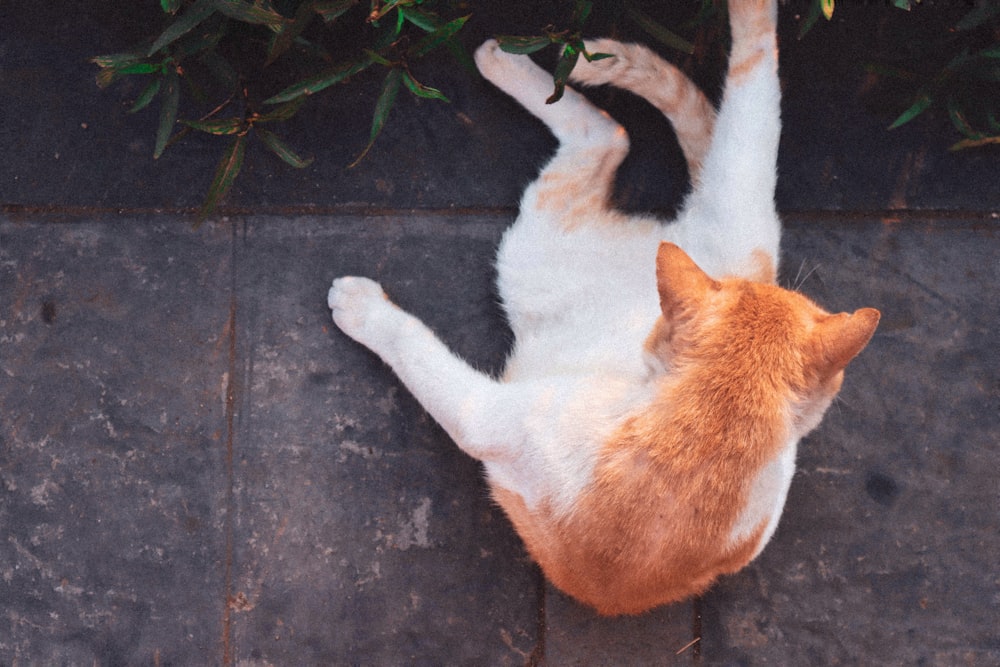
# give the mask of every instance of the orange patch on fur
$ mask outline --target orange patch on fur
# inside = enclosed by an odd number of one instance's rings
[[[771,516],[761,521],[747,538],[733,542],[733,530],[749,500],[752,485],[762,469],[780,454],[798,421],[794,404],[820,415],[839,386],[839,371],[866,343],[877,323],[877,312],[866,308],[852,315],[829,315],[803,296],[770,284],[737,279],[711,280],[674,244],[662,243],[657,260],[657,278],[663,312],[644,346],[670,364],[651,402],[628,417],[601,448],[591,481],[566,513],[558,515],[546,501],[530,509],[518,494],[494,485],[495,496],[547,577],[564,592],[608,615],[632,614],[703,592],[718,576],[737,571],[755,556]]]
[[[604,146],[581,150],[570,166],[565,158],[548,166],[536,183],[537,188],[535,205],[537,209],[551,212],[560,217],[563,228],[568,231],[576,228],[584,222],[594,219],[595,213],[599,213],[602,220],[617,220],[619,216],[612,215],[609,208],[614,179],[618,167],[627,152],[626,147]]]
[[[752,251],[751,255],[755,265],[756,273],[751,277],[758,282],[773,284],[776,282],[776,269],[774,260],[769,253],[759,248]]]

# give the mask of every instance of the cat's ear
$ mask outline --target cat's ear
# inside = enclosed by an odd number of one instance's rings
[[[852,314],[842,313],[826,316],[816,326],[813,333],[813,351],[812,368],[823,381],[843,369],[867,344],[874,333],[880,318],[880,312],[873,308],[862,308]]]
[[[657,254],[656,269],[657,283],[661,308],[665,318],[671,320],[699,307],[710,294],[719,289],[719,284],[711,278],[677,245],[667,242],[661,242]]]

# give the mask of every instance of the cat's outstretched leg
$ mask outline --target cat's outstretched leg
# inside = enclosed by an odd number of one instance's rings
[[[614,57],[588,61],[580,59],[570,76],[571,81],[588,85],[609,84],[632,92],[646,99],[670,120],[686,159],[690,177],[694,182],[698,179],[705,154],[708,150],[715,118],[715,109],[701,90],[679,69],[642,45],[621,43],[610,39],[585,41],[587,52],[609,54]]]
[[[537,181],[525,192],[522,207],[558,216],[564,225],[571,227],[585,220],[591,212],[598,211],[604,214],[608,208],[615,172],[629,150],[628,138],[623,128],[606,113],[594,106],[579,93],[567,87],[562,98],[553,104],[545,103],[553,88],[552,75],[536,65],[526,56],[509,54],[502,51],[495,40],[488,40],[476,51],[475,60],[483,76],[513,97],[530,112],[546,124],[560,143],[558,150]]]
[[[777,71],[776,0],[729,0],[729,10],[733,41],[726,81],[709,148],[705,155],[701,175],[679,218],[676,239],[699,265],[713,276],[731,275],[773,283],[777,268],[781,229],[774,202],[778,145],[780,134],[780,88]]]
[[[378,283],[366,278],[345,277],[335,280],[327,296],[334,321],[342,331],[380,356],[393,370],[422,405],[462,449],[472,456],[485,461],[504,461],[514,455],[509,449],[511,427],[504,418],[508,412],[503,405],[508,389],[504,385],[477,371],[451,353],[441,341],[423,323],[391,302]]]

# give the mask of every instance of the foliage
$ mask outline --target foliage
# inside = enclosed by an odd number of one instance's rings
[[[918,49],[895,62],[867,65],[870,72],[898,80],[911,88],[909,105],[889,126],[890,131],[906,124],[934,106],[944,106],[956,130],[965,138],[950,146],[953,151],[1000,143],[1000,0],[984,0],[969,7],[968,11],[954,26],[931,39],[913,39],[914,46]],[[834,0],[813,0],[808,14],[801,26],[800,37],[809,30],[821,14],[831,19],[834,11]],[[891,0],[895,7],[909,11],[921,0]]]
[[[381,81],[366,145],[350,166],[365,158],[384,128],[402,88],[418,98],[448,102],[444,92],[416,80],[411,65],[438,49],[446,48],[463,67],[474,67],[456,38],[469,18],[459,0],[159,0],[163,28],[145,44],[126,52],[94,57],[101,89],[127,76],[146,80],[129,113],[159,105],[153,157],[158,159],[168,147],[192,131],[217,136],[227,142],[199,213],[199,220],[210,214],[230,190],[242,167],[247,144],[252,138],[293,168],[305,168],[313,159],[302,156],[272,129],[295,116],[310,96],[349,81],[363,72],[378,71]],[[1000,81],[1000,0],[984,0],[974,5],[955,27],[924,47],[926,52],[897,63],[870,66],[871,71],[909,83],[914,88],[908,107],[889,127],[898,128],[937,104],[944,107],[963,138],[952,150],[1000,142],[997,86]],[[535,34],[499,36],[501,49],[529,55],[553,45],[559,52],[550,104],[562,97],[568,77],[581,55],[589,61],[610,56],[586,51],[582,34],[596,7],[616,26],[627,21],[671,49],[691,55],[707,35],[725,36],[725,0],[699,0],[691,5],[695,17],[677,27],[681,33],[701,35],[694,43],[650,17],[636,0],[561,0],[570,15],[561,27],[550,24]],[[811,0],[799,24],[799,39],[808,33],[822,16],[828,21],[835,15],[835,0]],[[890,0],[895,7],[910,11],[921,0]],[[199,106],[208,111],[195,118],[180,118],[181,112]],[[274,63],[284,64],[275,86]]]
[[[498,38],[501,49],[510,53],[527,54],[539,51],[551,45],[558,45],[562,50],[554,72],[554,92],[545,102],[549,104],[556,102],[562,97],[569,76],[581,55],[589,61],[612,57],[608,54],[592,54],[587,51],[582,36],[583,26],[592,12],[594,3],[590,0],[575,0],[569,28],[558,30],[553,26],[546,27],[539,35],[519,36],[504,35]],[[693,52],[693,45],[689,42],[645,15],[633,2],[624,2],[622,6],[627,16],[648,33],[668,46],[687,53]]]
[[[91,61],[100,67],[96,82],[103,88],[126,76],[141,76],[149,80],[128,112],[134,113],[159,102],[159,116],[153,158],[159,158],[167,148],[191,130],[228,138],[228,143],[215,172],[198,218],[208,216],[231,188],[242,167],[246,144],[251,135],[291,167],[302,168],[310,163],[266,126],[293,118],[310,95],[347,80],[367,69],[384,69],[381,92],[375,105],[369,140],[355,164],[369,151],[385,124],[401,85],[416,97],[448,101],[441,91],[418,81],[410,70],[411,63],[444,46],[464,62],[469,62],[454,38],[469,16],[444,18],[435,11],[437,0],[371,0],[363,6],[360,0],[160,0],[162,11],[172,19],[149,44],[127,52],[94,57]],[[279,59],[293,55],[319,66],[317,72],[260,101],[258,72]],[[344,21],[363,28],[353,52],[338,63],[313,34]],[[206,76],[218,103],[198,119],[178,121],[184,128],[175,133],[181,106],[181,90],[186,89],[197,102],[209,100],[203,80]],[[249,53],[257,58],[250,71],[239,72]]]

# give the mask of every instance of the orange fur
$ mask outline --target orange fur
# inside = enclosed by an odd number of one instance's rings
[[[768,8],[770,4],[769,0],[736,0],[729,3],[730,21],[732,32],[733,44],[730,56],[727,79],[737,85],[759,66],[764,58],[770,58],[777,65],[777,51],[775,17],[771,15]],[[762,50],[760,42],[767,41],[766,49]]]
[[[711,280],[678,247],[664,243],[658,255],[658,275],[663,313],[645,345],[651,354],[669,354],[672,372],[661,379],[654,402],[627,420],[602,447],[592,481],[567,515],[559,515],[545,502],[530,510],[519,495],[494,484],[494,496],[510,517],[530,553],[557,587],[605,614],[635,613],[702,592],[717,576],[739,570],[756,555],[765,526],[762,522],[749,536],[734,543],[730,538],[736,520],[747,503],[751,481],[785,444],[795,423],[787,406],[801,404],[805,420],[817,419],[839,386],[839,371],[867,342],[877,322],[877,313],[867,309],[854,316],[830,316],[802,295],[774,286],[740,279]]]

